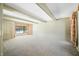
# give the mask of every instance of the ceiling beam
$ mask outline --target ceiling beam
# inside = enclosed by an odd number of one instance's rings
[[[69,19],[71,17],[65,17],[56,19],[57,20],[65,19]]]
[[[48,7],[45,3],[36,3],[38,7],[39,6],[49,17],[51,17],[53,21],[53,19],[56,20],[56,18],[53,13],[52,13]]]
[[[10,20],[11,19],[16,19],[21,20],[27,22],[38,24],[38,22],[28,21],[30,20],[23,19],[16,17],[6,15],[5,14],[3,18],[6,19]]]

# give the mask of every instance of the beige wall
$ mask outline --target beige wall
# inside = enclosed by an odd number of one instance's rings
[[[65,20],[65,28],[66,32],[65,30],[66,34],[65,32],[66,36],[66,39],[70,41],[72,41],[69,39],[71,39],[70,35],[71,37],[70,32],[70,19],[71,18]]]
[[[2,33],[2,17],[3,11],[2,13],[3,4],[0,3],[0,55],[3,55],[3,44]]]
[[[1,54],[1,19],[0,21],[0,56]]]
[[[69,18],[62,18],[64,19],[54,20],[54,21],[42,24],[37,24],[33,25],[33,36],[41,38],[42,36],[42,39],[48,40],[49,42],[49,39],[55,40],[58,39],[63,41],[64,40],[70,40],[70,33],[69,35],[70,30],[69,27],[70,29],[69,24]]]
[[[30,24],[18,23],[17,21],[16,23],[10,20],[3,20],[2,26],[3,32],[3,39],[4,41],[10,39],[14,38],[15,36],[15,26],[18,25],[22,25],[20,26],[24,25],[28,26],[28,33],[26,34],[25,35],[29,34],[27,35],[32,35],[32,25]]]
[[[0,56],[1,54],[1,39],[2,41],[1,37],[2,39],[1,30],[2,32],[1,27],[1,18],[0,21]]]
[[[28,24],[28,35],[32,35],[32,30],[33,32],[32,26],[33,28],[32,24]]]
[[[1,15],[0,15],[0,55],[1,55],[1,22],[3,22],[1,21]],[[0,12],[0,14],[2,13]],[[0,5],[1,6],[1,5]],[[1,11],[1,10],[0,11]]]
[[[10,39],[14,38],[15,34],[15,23],[13,21],[7,20],[3,20],[2,28],[3,26],[2,30],[3,28],[3,39],[4,41]]]

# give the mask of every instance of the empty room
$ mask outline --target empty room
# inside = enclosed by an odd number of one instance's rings
[[[79,41],[78,37],[79,33],[78,29],[79,27],[77,26],[79,26],[78,22],[79,16],[79,4],[77,3],[0,3],[0,55],[3,56],[78,56],[79,54]]]

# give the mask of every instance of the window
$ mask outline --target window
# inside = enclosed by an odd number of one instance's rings
[[[16,22],[15,25],[15,36],[22,35],[32,35],[32,24],[29,24]]]
[[[16,34],[20,33],[18,34],[25,33],[27,32],[27,27],[25,26],[16,26]]]

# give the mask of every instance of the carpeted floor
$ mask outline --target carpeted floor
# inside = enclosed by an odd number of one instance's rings
[[[7,56],[77,56],[78,54],[78,53],[75,48],[72,47],[71,43],[64,39],[63,40],[59,39],[61,40],[57,39],[55,38],[57,37],[52,38],[52,40],[49,36],[49,38],[46,36],[47,39],[43,39],[43,36],[39,37],[25,36],[19,36],[15,38],[4,42],[4,46],[6,50],[5,49],[4,55]]]

